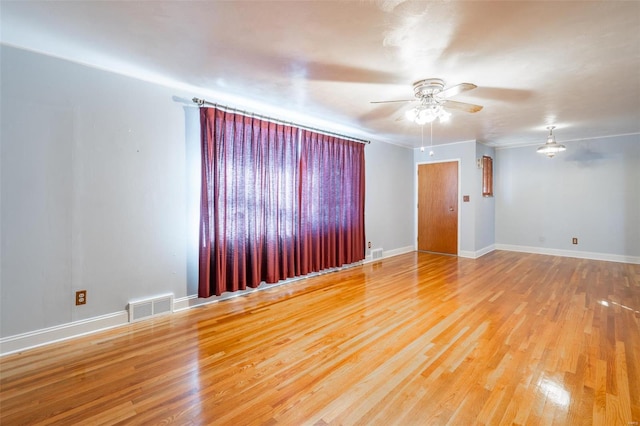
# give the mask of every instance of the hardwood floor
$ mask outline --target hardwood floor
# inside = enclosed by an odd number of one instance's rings
[[[635,265],[496,251],[475,260],[421,253],[411,253],[155,319],[1,358],[1,425],[76,424],[352,425],[465,425],[478,424],[637,425],[640,419],[640,265]]]

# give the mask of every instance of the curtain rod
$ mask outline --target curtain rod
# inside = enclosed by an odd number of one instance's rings
[[[338,137],[365,144],[370,144],[370,141],[357,138],[341,134],[307,126],[263,115],[252,113],[223,105],[218,104],[194,97],[192,101],[201,107],[205,105],[210,105],[230,112],[239,113],[246,116],[254,117],[277,123],[294,126],[303,129]]]

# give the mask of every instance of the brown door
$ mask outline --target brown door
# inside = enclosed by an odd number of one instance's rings
[[[418,250],[457,255],[458,248],[457,244],[458,238],[458,162],[444,162],[440,163],[424,164],[418,166]]]

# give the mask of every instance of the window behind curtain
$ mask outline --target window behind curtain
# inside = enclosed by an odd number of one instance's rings
[[[202,180],[200,231],[200,265],[199,296],[204,297],[258,286],[261,282],[274,283],[280,280],[362,260],[365,252],[364,219],[364,145],[355,142],[228,112],[214,108],[201,108]]]

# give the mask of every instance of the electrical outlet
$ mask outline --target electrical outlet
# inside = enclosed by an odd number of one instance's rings
[[[372,244],[369,240],[368,245],[369,250],[371,247],[372,249]]]
[[[86,304],[86,297],[87,291],[85,290],[80,290],[75,292],[75,305],[82,305]]]
[[[574,237],[573,239],[572,237],[572,244],[577,245],[578,243],[578,238]]]

